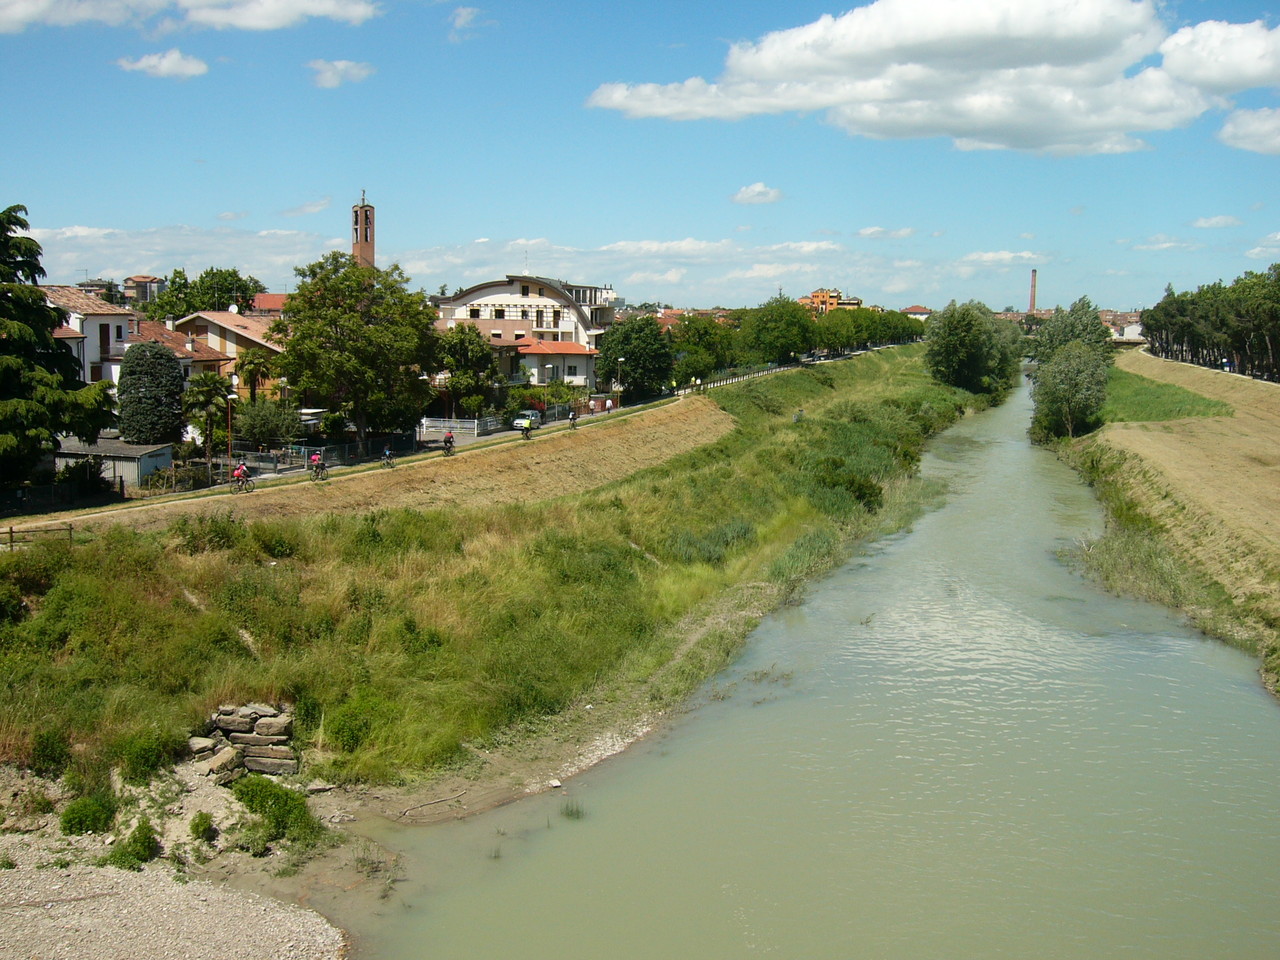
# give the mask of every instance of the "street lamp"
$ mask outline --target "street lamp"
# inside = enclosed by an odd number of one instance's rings
[[[228,462],[227,469],[231,471],[231,462],[233,458],[232,445],[232,403],[239,399],[238,394],[235,390],[238,384],[239,378],[237,374],[232,374],[230,380],[233,390],[226,396],[227,418],[227,458]]]
[[[622,393],[622,381],[621,379],[622,365],[627,358],[621,356],[617,358],[618,369],[617,382],[618,384],[619,400],[618,406],[621,407]]]
[[[555,366],[549,363],[543,366],[547,371],[546,380],[544,384],[544,405],[543,418],[545,422],[548,419],[549,407],[549,386],[554,374]]]

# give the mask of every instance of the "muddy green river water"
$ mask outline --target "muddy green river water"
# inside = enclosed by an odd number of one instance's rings
[[[813,960],[1003,958],[1047,960],[1275,960],[1280,954],[1280,709],[1257,682],[1254,659],[1202,637],[1157,607],[1106,595],[1061,566],[1055,551],[1101,527],[1100,509],[1070,471],[1024,438],[1030,406],[1024,390],[1003,407],[972,417],[933,442],[921,470],[951,487],[944,504],[813,587],[804,601],[769,618],[751,636],[738,662],[665,731],[553,791],[470,820],[423,830],[386,826],[376,838],[404,854],[407,878],[388,902],[353,929],[356,960],[589,960],[725,960],[762,955]]]

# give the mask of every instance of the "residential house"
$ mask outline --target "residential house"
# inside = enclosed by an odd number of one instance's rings
[[[219,371],[227,376],[234,372],[237,359],[246,349],[256,348],[274,356],[282,352],[280,346],[267,340],[267,333],[274,318],[270,315],[242,314],[235,311],[201,311],[182,318],[175,323],[177,331],[223,355],[226,361]],[[242,377],[236,388],[240,395],[249,396],[249,384]],[[264,389],[277,381],[269,381],[258,385]]]
[[[170,349],[180,361],[185,379],[202,372],[219,370],[229,361],[225,355],[173,329],[165,323],[143,320],[128,308],[108,303],[75,287],[48,286],[41,288],[49,303],[66,311],[67,316],[62,326],[54,330],[55,337],[65,343],[80,362],[82,380],[90,383],[105,380],[118,383],[120,367],[127,349],[133,344],[150,341],[162,343]]]
[[[931,316],[933,312],[930,308],[918,304],[904,308],[899,312],[908,317],[923,321],[927,320]]]
[[[167,289],[167,282],[164,278],[148,275],[137,275],[126,278],[123,285],[123,293],[127,304],[134,307],[154,300]]]
[[[136,319],[135,314],[126,307],[109,303],[77,286],[50,285],[41,288],[48,303],[67,312],[62,331],[55,331],[55,335],[69,344],[78,343],[78,350],[73,347],[81,363],[81,380],[90,383],[105,380],[117,381],[119,364],[127,347],[132,324]]]
[[[249,316],[264,317],[274,319],[282,316],[284,307],[289,294],[267,293],[259,293],[254,296],[252,306],[248,312]]]
[[[575,343],[595,350],[597,339],[615,322],[612,301],[616,298],[611,287],[580,285],[536,276],[508,275],[503,279],[478,284],[449,297],[432,298],[439,311],[438,328],[445,331],[460,323],[473,323],[494,343],[529,339],[560,343]]]
[[[595,358],[598,351],[582,344],[570,341],[530,340],[526,338],[518,347],[519,359],[528,383],[535,385],[544,385],[554,381],[562,380],[573,386],[592,386],[595,382]]]
[[[839,289],[831,288],[824,288],[812,291],[809,295],[799,298],[797,302],[807,307],[816,315],[823,315],[834,309],[854,309],[862,307],[863,303],[862,298],[852,297],[846,297]]]

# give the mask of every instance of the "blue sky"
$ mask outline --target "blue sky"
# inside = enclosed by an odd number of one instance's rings
[[[1038,305],[1066,304],[1082,295],[1116,310],[1152,305],[1169,282],[1181,290],[1280,262],[1280,18],[1271,0],[879,0],[856,7],[801,0],[747,0],[721,5],[678,2],[461,5],[421,0],[0,0],[0,81],[6,91],[0,205],[25,204],[51,283],[233,266],[286,293],[295,267],[349,246],[347,220],[363,189],[378,211],[378,264],[400,263],[415,285],[435,292],[525,271],[579,283],[611,284],[628,301],[734,307],[829,286],[891,308],[977,298],[996,309],[1027,306],[1030,270],[1039,270]]]

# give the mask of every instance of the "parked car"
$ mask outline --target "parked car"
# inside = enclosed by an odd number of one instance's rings
[[[542,425],[542,421],[540,412],[536,410],[522,410],[512,419],[512,426],[514,429],[523,430],[526,426],[530,429],[537,429]]]

